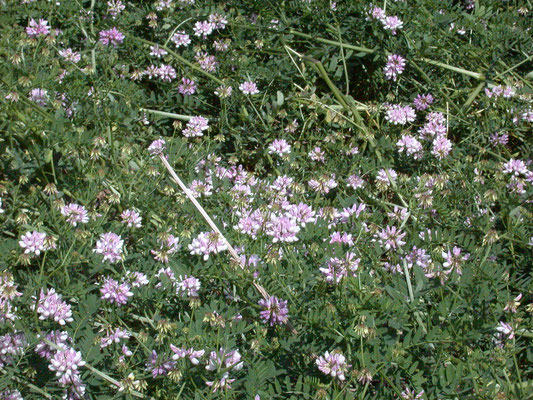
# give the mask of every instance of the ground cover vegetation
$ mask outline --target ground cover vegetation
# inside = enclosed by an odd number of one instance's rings
[[[533,102],[533,4],[529,1],[386,0],[377,2],[344,0],[229,0],[87,1],[3,0],[0,7],[0,399],[257,399],[527,399],[533,394],[532,155]]]

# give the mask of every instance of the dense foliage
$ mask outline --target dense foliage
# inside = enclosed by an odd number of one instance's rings
[[[382,4],[348,0],[233,0],[83,1],[8,0],[0,2],[0,391],[1,399],[109,399],[113,398],[196,399],[525,399],[533,393],[533,258],[532,187],[533,67],[532,4],[528,1],[387,0]],[[186,194],[197,199],[222,233],[217,234]],[[189,190],[184,191],[171,175],[173,168]]]

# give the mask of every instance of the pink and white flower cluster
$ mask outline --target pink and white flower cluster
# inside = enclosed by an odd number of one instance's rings
[[[341,381],[345,381],[345,375],[348,371],[351,365],[346,362],[345,356],[341,353],[337,351],[330,352],[326,351],[324,355],[319,357],[316,361],[316,364],[319,370],[325,374],[331,376],[340,380]]]
[[[101,234],[99,239],[96,244],[96,248],[92,251],[103,256],[103,261],[108,261],[111,263],[115,263],[122,260],[123,246],[124,242],[119,235],[112,232]]]
[[[397,31],[403,27],[403,22],[396,16],[387,16],[384,10],[379,7],[375,6],[371,6],[369,14],[370,19],[374,19],[381,22],[385,30],[389,30],[394,35],[396,35]]]
[[[62,326],[73,321],[72,315],[71,306],[62,300],[62,296],[56,292],[54,288],[49,288],[46,293],[41,288],[39,299],[36,304],[37,313],[40,314],[39,320],[52,319]]]

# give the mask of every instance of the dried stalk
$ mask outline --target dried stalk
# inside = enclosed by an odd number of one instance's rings
[[[234,261],[245,271],[246,267],[231,244],[218,228],[211,218],[178,176],[173,168],[163,154],[160,154],[159,157],[173,179],[187,196],[209,225],[214,232],[223,240],[229,251]],[[253,285],[265,300],[270,298],[270,296],[262,286],[254,280]],[[287,322],[287,326],[292,333],[297,335],[297,332],[290,322]]]

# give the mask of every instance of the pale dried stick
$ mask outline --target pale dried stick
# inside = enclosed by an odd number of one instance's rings
[[[246,267],[233,247],[219,229],[211,218],[178,176],[173,168],[163,154],[159,154],[160,159],[168,171],[175,182],[176,182],[196,208],[204,218],[211,228],[221,237],[235,262],[239,264],[244,271]],[[254,280],[253,283],[254,286],[262,296],[264,299],[268,300],[270,296],[263,287]],[[287,323],[288,328],[296,335],[297,332],[288,321]]]

